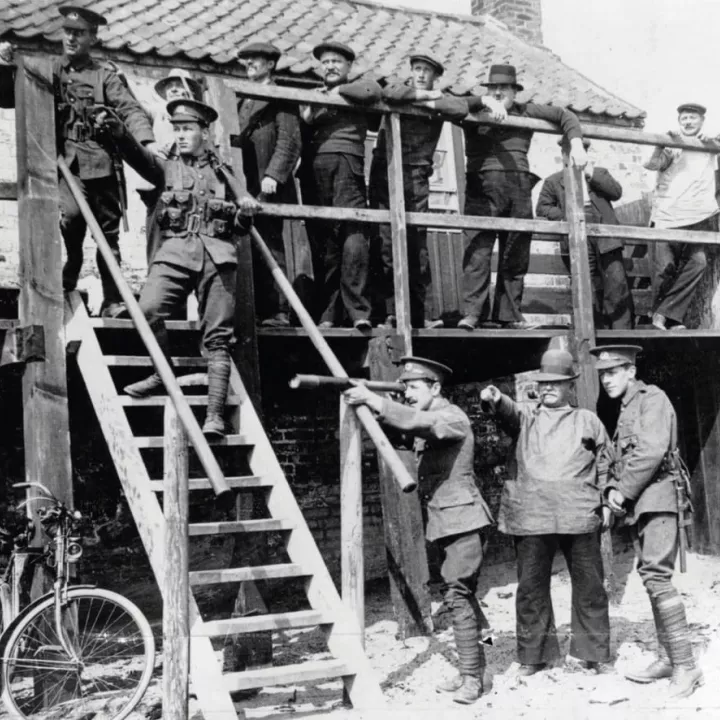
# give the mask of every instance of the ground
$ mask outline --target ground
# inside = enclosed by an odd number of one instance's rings
[[[494,688],[471,707],[455,705],[448,696],[436,693],[435,684],[441,679],[452,676],[455,653],[450,630],[440,630],[432,637],[398,641],[387,584],[379,583],[369,586],[366,602],[366,649],[386,696],[387,709],[352,710],[343,705],[340,682],[309,686],[269,688],[252,699],[236,703],[249,719],[288,716],[334,720],[437,718],[456,720],[503,720],[519,718],[530,720],[565,718],[629,720],[708,720],[720,717],[720,694],[716,694],[715,682],[720,670],[720,558],[688,554],[688,573],[676,575],[676,584],[685,602],[695,650],[707,682],[688,699],[669,704],[664,698],[668,680],[644,686],[624,680],[623,670],[651,662],[655,636],[647,597],[633,566],[634,555],[632,545],[616,537],[615,567],[619,580],[615,603],[611,605],[613,663],[600,674],[571,668],[562,661],[541,674],[525,679],[515,677],[514,603],[516,588],[514,563],[504,563],[484,568],[479,594],[494,631],[494,645],[486,651]],[[297,662],[304,658],[323,658],[319,633],[292,631],[275,636],[276,662]],[[552,585],[553,600],[562,649],[567,652],[570,609],[570,582],[563,561],[557,558]],[[128,720],[146,720],[159,717],[160,682],[159,671],[140,707]],[[202,720],[196,701],[190,700],[190,719]]]

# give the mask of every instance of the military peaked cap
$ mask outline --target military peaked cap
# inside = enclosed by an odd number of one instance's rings
[[[98,27],[107,25],[107,21],[105,17],[95,12],[82,7],[66,5],[58,8],[58,12],[64,17],[63,23],[63,27],[96,31]]]
[[[280,49],[270,43],[260,42],[255,42],[243,47],[236,53],[236,57],[240,60],[251,57],[260,56],[276,61],[281,57],[282,53]]]
[[[328,41],[316,45],[313,49],[313,54],[316,59],[320,60],[324,52],[335,52],[343,56],[351,62],[355,60],[356,56],[355,52],[349,46],[339,42],[332,41]]]
[[[452,370],[445,365],[435,361],[420,357],[406,356],[401,358],[402,368],[402,373],[399,378],[399,382],[422,379],[434,382],[444,383],[452,374]]]
[[[412,54],[409,58],[411,64],[416,61],[422,61],[428,64],[434,68],[440,77],[444,72],[444,67],[442,63],[438,60],[430,55],[422,53]]]
[[[169,85],[175,81],[179,81],[185,85],[195,100],[200,100],[202,97],[202,88],[199,82],[191,78],[190,73],[185,69],[174,68],[169,71],[168,75],[157,82],[154,87],[157,94],[165,99],[165,93]]]
[[[214,108],[200,101],[187,99],[177,99],[170,101],[167,105],[167,111],[170,117],[170,123],[194,122],[204,125],[208,125],[217,119],[218,114]]]
[[[642,350],[641,346],[631,345],[605,345],[592,348],[588,351],[596,357],[596,370],[604,370],[628,364],[634,365],[636,361],[636,357]]]
[[[704,116],[707,112],[707,108],[701,104],[695,103],[685,103],[678,106],[677,110],[678,114],[685,112],[690,112],[697,113]]]

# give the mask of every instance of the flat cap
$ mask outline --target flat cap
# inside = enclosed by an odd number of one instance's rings
[[[105,17],[95,12],[82,7],[66,5],[58,8],[58,12],[63,16],[63,27],[95,31],[98,27],[107,25],[107,21]]]
[[[440,77],[444,72],[444,67],[442,63],[431,55],[423,53],[416,53],[409,56],[409,60],[411,64],[416,61],[422,61],[428,64],[434,68]]]
[[[697,113],[701,115],[705,115],[707,111],[706,107],[698,103],[685,103],[678,106],[677,110],[678,114],[685,112],[692,112]]]
[[[192,79],[190,73],[186,70],[178,68],[174,68],[169,71],[167,76],[158,81],[154,87],[157,94],[164,98],[166,90],[171,83],[178,81],[185,85],[195,100],[200,100],[202,96],[202,87],[198,81]]]
[[[597,371],[609,369],[623,365],[629,364],[634,365],[636,361],[636,357],[642,350],[641,346],[631,345],[605,345],[592,348],[588,351],[597,358],[595,365]]]
[[[568,381],[577,378],[579,373],[574,370],[574,363],[572,355],[566,350],[562,349],[549,349],[543,355],[541,359],[541,368],[532,375],[530,379],[536,382],[549,382]]]
[[[194,122],[204,125],[208,125],[217,119],[218,114],[214,108],[200,101],[187,99],[177,99],[169,102],[166,109],[170,117],[170,123]]]
[[[237,51],[236,56],[239,60],[256,56],[261,56],[276,61],[282,56],[282,51],[273,44],[264,42],[255,42],[242,47]]]
[[[402,382],[419,379],[442,383],[452,375],[452,370],[447,366],[438,362],[425,358],[409,356],[401,357],[403,370],[398,380]]]
[[[356,56],[355,52],[349,46],[339,42],[331,41],[327,41],[316,45],[313,49],[313,55],[316,59],[320,60],[323,53],[328,52],[335,52],[343,56],[351,62],[355,60]]]

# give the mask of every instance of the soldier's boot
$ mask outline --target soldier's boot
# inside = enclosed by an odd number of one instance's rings
[[[484,664],[484,653],[480,644],[478,623],[473,609],[470,603],[466,602],[460,606],[454,605],[453,610],[453,630],[458,658],[458,667],[461,678],[461,685],[454,691],[453,701],[460,704],[473,704],[483,693],[482,676]]]
[[[645,684],[653,682],[660,679],[669,678],[672,674],[672,665],[667,650],[667,639],[666,634],[657,610],[656,603],[651,601],[657,636],[657,657],[650,665],[642,669],[625,673],[625,677],[632,681]]]
[[[202,430],[207,439],[218,439],[225,436],[225,428],[224,413],[231,367],[229,353],[226,349],[210,351],[208,362],[208,405],[206,418]]]
[[[669,699],[678,699],[690,696],[704,681],[703,673],[696,663],[694,658],[684,606],[679,594],[674,593],[668,597],[664,596],[657,604],[658,613],[667,638],[667,649],[672,665],[672,673],[668,695]]]
[[[147,397],[156,394],[160,394],[164,392],[164,383],[157,372],[153,372],[151,375],[139,381],[128,385],[123,388],[124,393],[133,397],[140,398]],[[167,331],[164,320],[161,317],[150,322],[150,326],[163,353],[171,366],[172,368],[172,362],[169,350],[169,340]]]
[[[127,309],[123,301],[119,291],[106,264],[99,251],[97,252],[97,263],[102,285],[103,297],[103,303],[100,316],[110,318],[119,318],[128,317]],[[114,257],[119,265],[121,261],[120,251],[118,246],[119,238],[116,236],[106,235]]]

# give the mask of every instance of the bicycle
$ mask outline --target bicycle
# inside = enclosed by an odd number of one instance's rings
[[[2,698],[11,715],[22,720],[123,720],[138,705],[150,682],[154,666],[155,645],[151,627],[142,612],[130,601],[117,593],[90,585],[71,585],[71,568],[80,558],[83,551],[78,532],[82,517],[80,512],[69,510],[42,483],[16,483],[15,488],[36,488],[42,495],[30,498],[21,505],[37,500],[50,502],[50,506],[39,510],[37,516],[49,542],[42,548],[27,547],[35,529],[30,524],[16,540],[9,563],[0,581],[0,601],[2,608],[2,633],[0,637]],[[18,612],[21,578],[17,568],[28,561],[16,562],[26,552],[33,562],[44,562],[54,570],[53,589]]]

